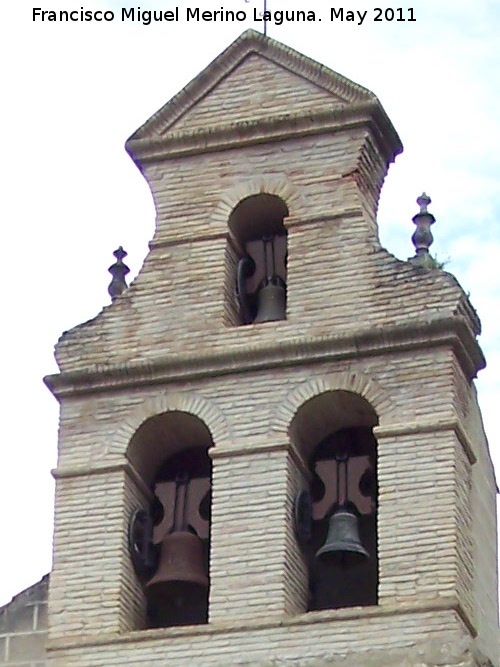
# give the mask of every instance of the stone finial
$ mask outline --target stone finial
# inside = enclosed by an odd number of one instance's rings
[[[127,287],[125,277],[130,271],[129,267],[123,263],[123,259],[127,256],[127,252],[121,246],[113,252],[113,254],[117,261],[107,269],[112,274],[112,280],[108,287],[108,292],[113,302]]]
[[[430,256],[429,253],[429,248],[434,239],[430,227],[435,221],[434,216],[426,210],[431,201],[430,197],[425,192],[416,200],[421,210],[413,217],[413,221],[416,226],[416,229],[411,238],[416,251],[415,257],[411,258],[413,262],[427,267]]]

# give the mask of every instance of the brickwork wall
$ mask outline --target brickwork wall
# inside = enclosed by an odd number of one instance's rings
[[[499,661],[498,625],[497,621],[498,599],[497,571],[498,561],[496,500],[496,484],[495,475],[479,408],[475,386],[467,381],[459,365],[454,364],[452,385],[454,409],[475,460],[473,467],[457,452],[458,477],[460,484],[457,488],[457,518],[459,530],[459,538],[464,546],[464,553],[470,553],[470,559],[464,558],[461,564],[464,573],[462,597],[468,597],[473,619],[478,632],[478,645],[485,655],[493,656],[495,664]]]
[[[455,419],[452,379],[455,357],[448,349],[436,349],[413,351],[332,362],[328,361],[308,366],[295,366],[257,371],[237,372],[219,376],[215,387],[213,379],[186,377],[162,386],[142,386],[111,393],[101,392],[86,396],[77,396],[62,402],[60,420],[61,444],[58,465],[61,469],[83,468],[122,462],[131,437],[148,416],[169,410],[196,411],[212,432],[216,448],[236,443],[240,446],[253,446],[267,442],[268,433],[276,433],[277,442],[288,442],[288,426],[296,411],[304,401],[323,391],[339,389],[364,393],[363,386],[374,386],[379,394],[374,396],[382,408],[374,406],[379,415],[380,427],[424,423],[440,423]],[[205,403],[212,409],[212,417],[207,407],[195,409],[196,402]],[[366,399],[373,404],[373,399],[370,394]]]
[[[455,436],[451,433],[432,433],[379,438],[379,463],[378,470],[379,490],[379,569],[380,573],[379,598],[380,604],[393,599],[403,603],[417,596],[424,599],[457,596],[460,582],[459,563],[462,556],[458,551],[458,534],[456,522],[456,501],[455,490],[458,482],[453,464],[455,456]],[[470,554],[465,554],[466,558],[470,560]]]
[[[120,575],[119,586],[119,606],[118,610],[120,627],[120,631],[124,632],[139,629],[146,627],[146,602],[142,585],[135,573],[129,551],[128,527],[130,518],[135,510],[139,507],[145,508],[149,506],[151,495],[147,495],[127,474],[124,479],[121,515],[121,534],[122,540],[119,571]]]
[[[333,135],[292,139],[276,144],[245,147],[237,150],[174,159],[146,168],[157,206],[157,226],[152,249],[132,286],[96,319],[64,335],[57,348],[57,357],[62,370],[94,368],[114,364],[150,362],[177,353],[198,354],[274,344],[277,337],[282,342],[304,335],[315,336],[341,334],[422,319],[433,314],[452,314],[463,294],[455,281],[442,271],[422,272],[406,263],[399,262],[380,248],[371,220],[365,215],[364,198],[354,179],[341,176],[356,170],[359,154],[367,138],[367,131],[359,129]],[[226,251],[227,223],[231,210],[242,198],[263,191],[283,197],[291,213],[285,224],[288,229],[287,320],[268,326],[227,327]]]
[[[283,612],[285,607],[284,574],[286,527],[286,451],[274,452],[262,452],[257,449],[243,455],[215,458],[213,472],[212,538],[211,567],[210,622],[221,622],[228,619],[256,618]]]
[[[345,102],[331,93],[285,69],[256,54],[250,54],[232,75],[223,79],[210,93],[173,125],[168,129],[171,131],[204,129],[216,120],[217,124],[254,121],[262,118],[263,113],[267,116],[283,114],[287,106],[295,110],[309,111],[312,107],[316,110],[330,110],[334,106],[344,106]]]
[[[314,667],[346,661],[358,665],[476,665],[472,640],[479,629],[479,648],[497,665],[496,573],[494,549],[478,546],[495,535],[494,482],[484,436],[471,398],[470,379],[483,360],[472,338],[480,326],[459,284],[442,270],[425,271],[394,258],[380,247],[374,218],[379,190],[397,142],[370,93],[350,113],[370,108],[372,116],[323,132],[312,116],[300,137],[290,98],[296,96],[299,116],[310,85],[289,96],[289,67],[278,77],[266,61],[248,59],[202,93],[210,72],[190,88],[196,106],[185,114],[181,94],[176,123],[197,130],[185,135],[163,131],[161,113],[151,121],[154,132],[140,141],[150,152],[141,165],[150,184],[157,208],[157,227],[150,252],[135,283],[97,318],[63,335],[56,351],[63,377],[53,381],[61,403],[53,572],[51,577],[49,654],[51,667],[107,667],[173,664],[198,667],[246,665]],[[378,417],[379,545],[379,606],[305,614],[307,583],[303,560],[293,532],[293,499],[304,482],[306,453],[290,427],[297,410],[315,395],[340,390],[362,396]],[[183,411],[199,417],[210,433],[213,479],[209,625],[143,631],[145,600],[127,554],[126,531],[132,509],[145,504],[154,469],[140,457],[160,458],[160,440],[143,448],[135,433],[148,418],[169,411]],[[228,301],[229,273],[236,260],[227,251],[228,219],[234,207],[245,197],[263,192],[281,197],[288,209],[287,320],[241,327],[227,326],[234,313]],[[275,114],[291,115],[267,142],[253,124],[255,76],[247,68],[263,68],[258,77],[272,75],[283,89],[279,99],[265,98]],[[211,113],[215,124],[238,118],[241,108],[248,108],[252,135],[243,122],[227,137],[207,130]],[[347,118],[345,108],[325,115],[323,85],[314,90],[323,119]],[[459,338],[434,327],[446,317],[462,326]],[[334,342],[347,341],[344,354]]]
[[[455,521],[456,547],[457,589],[458,595],[468,615],[474,622],[476,617],[473,580],[475,567],[479,565],[474,553],[473,520],[478,517],[473,517],[473,496],[472,483],[474,467],[459,440],[455,438],[454,467],[454,491],[453,510]],[[490,585],[495,585],[495,579],[490,580]]]
[[[46,667],[45,645],[47,637],[47,608],[48,574],[42,580],[16,596],[12,601],[0,609],[0,666],[5,667]]]
[[[123,628],[120,613],[122,607],[121,594],[123,539],[126,524],[125,519],[124,484],[125,474],[123,470],[85,476],[75,476],[57,479],[56,492],[54,542],[54,556],[49,597],[51,634],[60,636],[82,632],[118,632]],[[135,616],[135,608],[127,603],[127,614]]]
[[[56,554],[51,592],[54,636],[90,632],[104,633],[140,627],[141,591],[128,564],[124,581],[120,577],[127,559],[125,540],[126,522],[134,505],[144,504],[141,488],[122,471],[108,472],[112,466],[123,466],[130,438],[149,413],[149,401],[162,411],[159,395],[176,396],[175,405],[181,405],[180,396],[194,396],[207,414],[212,413],[214,424],[206,423],[225,437],[214,437],[214,505],[213,510],[211,616],[214,620],[237,618],[263,614],[304,608],[303,585],[293,601],[283,578],[285,545],[291,545],[290,479],[287,460],[288,427],[296,410],[318,387],[348,390],[364,384],[382,388],[378,397],[369,397],[380,405],[380,426],[376,429],[379,442],[381,604],[412,599],[429,599],[461,594],[458,559],[471,555],[458,553],[457,468],[453,461],[464,458],[451,425],[454,419],[452,378],[455,356],[446,349],[435,350],[361,359],[354,363],[324,363],[317,366],[275,369],[172,383],[167,391],[150,386],[113,394],[79,397],[63,403],[61,414],[61,436],[64,440],[59,467],[55,544]],[[290,558],[295,564],[290,580],[302,581],[296,544]],[[121,612],[111,604],[103,609],[99,601],[103,591],[110,600],[120,601]],[[265,579],[270,587],[265,593],[259,585]],[[87,469],[102,470],[101,474],[86,474]],[[282,447],[282,451],[269,452],[272,446]],[[86,589],[84,605],[79,591]]]
[[[478,645],[486,655],[494,656],[497,663],[499,662],[498,653],[499,648],[497,615],[498,611],[498,596],[497,573],[498,562],[496,497],[497,493],[495,477],[477,401],[475,388],[471,386],[468,392],[467,416],[465,422],[466,431],[474,447],[477,461],[472,470],[471,491],[472,504],[470,508],[472,524],[473,562],[472,566],[473,578],[472,594],[474,598],[475,622],[479,632]]]
[[[298,464],[296,458],[288,453],[287,478],[286,503],[285,509],[286,515],[286,530],[284,556],[284,575],[285,596],[284,613],[289,616],[293,616],[302,613],[307,609],[309,598],[309,580],[307,566],[297,539],[294,520],[295,501],[298,493],[303,489],[308,488],[310,480],[310,474],[305,470],[303,465]]]

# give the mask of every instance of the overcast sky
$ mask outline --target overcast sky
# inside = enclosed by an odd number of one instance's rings
[[[3,532],[0,559],[0,605],[50,571],[53,489],[50,471],[56,464],[58,404],[42,383],[42,376],[58,371],[53,358],[53,346],[63,331],[96,315],[109,300],[107,289],[112,253],[120,243],[126,248],[132,276],[138,273],[154,230],[154,209],[147,185],[124,150],[124,140],[246,28],[263,26],[250,20],[258,1],[230,0],[223,4],[209,0],[144,2],[140,8],[169,10],[178,5],[181,21],[148,25],[121,21],[122,2],[15,0],[2,4],[0,25],[2,150],[0,200],[2,294],[1,365],[3,382],[0,505]],[[406,149],[391,168],[382,195],[379,217],[381,243],[402,260],[411,255],[415,199],[424,189],[433,199],[430,209],[436,217],[434,251],[467,290],[484,324],[480,341],[489,362],[477,383],[492,454],[500,467],[500,452],[495,417],[500,399],[499,304],[500,222],[500,3],[496,0],[416,0],[381,7],[401,7],[406,19],[412,6],[415,21],[374,22],[376,2],[332,4],[324,0],[268,0],[269,10],[306,9],[315,11],[322,22],[269,24],[268,34],[321,62],[377,93],[400,135]],[[76,9],[114,11],[113,22],[33,22],[33,5],[45,10]],[[221,8],[247,11],[249,20],[239,23],[186,23],[186,6],[217,10]],[[330,21],[330,6],[368,13],[362,24]]]

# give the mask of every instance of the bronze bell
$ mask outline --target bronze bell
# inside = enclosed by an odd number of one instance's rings
[[[347,505],[342,505],[330,516],[328,533],[324,545],[320,548],[316,554],[316,558],[325,563],[329,563],[346,567],[351,567],[360,564],[369,558],[369,554],[363,546],[360,540],[359,533],[358,517],[354,509]]]
[[[209,583],[205,569],[203,547],[202,541],[198,535],[187,530],[178,530],[166,535],[161,544],[161,554],[158,568],[155,574],[146,585],[146,592],[149,600],[154,602],[181,601],[183,605],[192,605],[206,597],[206,593]]]
[[[266,284],[260,288],[257,297],[257,314],[254,320],[254,323],[268,322],[286,319],[286,288],[283,282],[277,275],[266,281]]]

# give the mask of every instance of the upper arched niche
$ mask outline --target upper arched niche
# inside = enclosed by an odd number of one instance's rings
[[[256,324],[286,319],[287,277],[287,232],[283,222],[289,212],[286,203],[277,195],[262,192],[244,198],[234,207],[228,218],[228,238],[226,250],[225,293],[225,320],[228,325]]]
[[[228,224],[231,235],[243,245],[250,240],[257,239],[267,234],[282,235],[286,233],[283,221],[289,214],[287,205],[279,196],[266,193],[261,193],[244,198],[234,208],[229,217]]]
[[[153,416],[145,420],[134,434],[129,443],[126,455],[130,462],[146,484],[152,486],[163,463],[174,455],[181,451],[193,448],[203,448],[207,450],[213,445],[212,436],[207,426],[199,417],[187,412],[173,410]]]
[[[378,416],[372,405],[361,395],[353,392],[342,390],[325,391],[308,400],[299,407],[290,423],[289,434],[291,440],[307,461],[318,444],[331,434],[342,429],[358,427],[364,427],[371,428],[378,425]]]

